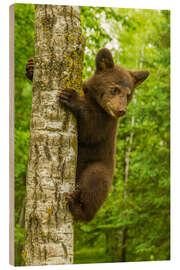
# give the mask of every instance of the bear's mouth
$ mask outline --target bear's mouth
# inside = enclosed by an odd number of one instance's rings
[[[109,114],[114,118],[118,119],[118,118],[123,116],[125,113],[125,111],[123,110],[118,111],[113,109],[112,107],[113,107],[111,102],[109,102],[108,101],[106,110],[108,114]]]
[[[126,113],[123,111],[114,112],[113,110],[109,110],[110,115],[115,118],[123,117],[122,116]]]
[[[108,111],[108,115],[109,114],[114,118],[118,119],[120,117],[124,115],[124,112],[121,112],[115,111],[111,108],[108,108],[107,113]]]
[[[114,110],[109,109],[108,112],[112,117],[117,118],[119,117],[112,111]]]
[[[125,111],[120,111],[116,113],[117,117],[120,117],[124,115],[125,113]]]

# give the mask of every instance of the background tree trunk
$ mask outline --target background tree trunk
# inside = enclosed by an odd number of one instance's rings
[[[75,184],[76,163],[77,155],[77,138],[76,121],[73,115],[64,108],[59,105],[59,100],[57,96],[59,87],[72,87],[80,91],[81,87],[82,69],[84,46],[84,42],[81,32],[79,7],[47,5],[36,5],[35,26],[35,49],[32,106],[28,170],[26,183],[27,187],[25,214],[25,243],[22,255],[25,265],[46,265],[69,264],[73,263],[73,223],[72,218],[65,201],[65,193],[73,191]]]
[[[136,116],[132,115],[131,120],[131,131],[130,136],[126,138],[127,144],[128,144],[128,148],[126,152],[125,150],[125,166],[124,181],[124,185],[123,200],[126,201],[128,196],[127,191],[128,182],[129,174],[130,160],[130,156],[132,151],[132,147],[134,135],[134,131],[135,121],[135,117]],[[128,226],[124,226],[122,229],[122,243],[121,256],[121,260],[122,262],[126,262],[126,245],[128,229]],[[142,70],[143,69],[142,60],[141,61],[143,54],[144,56],[144,46],[141,53],[140,51],[140,56],[136,58],[141,60],[139,60],[139,66],[137,61],[136,65],[137,67],[136,69]],[[136,100],[135,94],[134,94],[132,102],[133,102],[135,105],[137,101]]]

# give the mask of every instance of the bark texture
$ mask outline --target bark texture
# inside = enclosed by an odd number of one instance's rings
[[[76,121],[73,115],[63,107],[59,105],[59,100],[57,96],[59,87],[72,87],[80,91],[81,87],[82,67],[83,62],[84,42],[81,32],[79,7],[47,5],[36,5],[35,26],[35,48],[32,107],[30,134],[30,143],[28,167],[27,179],[26,183],[27,187],[25,218],[25,245],[22,255],[25,265],[46,265],[69,264],[73,263],[73,222],[72,217],[66,204],[65,197],[66,192],[72,192],[75,186],[76,163],[77,157],[77,136]]]

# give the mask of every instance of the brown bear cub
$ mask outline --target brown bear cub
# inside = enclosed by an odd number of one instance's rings
[[[88,221],[92,220],[100,207],[106,199],[112,184],[114,170],[115,166],[116,144],[116,135],[118,124],[118,119],[126,113],[127,106],[131,99],[135,88],[145,80],[149,76],[149,71],[130,71],[114,64],[112,56],[108,49],[104,48],[98,52],[96,59],[96,69],[93,75],[83,85],[84,96],[80,97],[76,91],[72,89],[60,89],[60,103],[64,105],[72,111],[77,118],[78,132],[78,155],[76,179],[76,189],[74,193],[68,195],[69,206],[75,220]],[[27,66],[27,77],[32,80],[33,74],[33,61],[30,60]]]

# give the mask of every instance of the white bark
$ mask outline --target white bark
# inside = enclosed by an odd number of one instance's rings
[[[59,87],[70,87],[80,90],[81,86],[82,65],[83,59],[84,43],[81,31],[79,7],[47,5],[36,5],[35,28],[35,56],[34,60],[35,64],[33,82],[33,89],[29,156],[27,180],[26,182],[27,188],[25,219],[25,245],[22,255],[25,265],[46,265],[69,264],[73,263],[73,221],[65,200],[65,193],[73,191],[75,184],[76,163],[77,155],[77,138],[76,121],[73,115],[63,107],[59,105],[59,100],[57,96]]]

